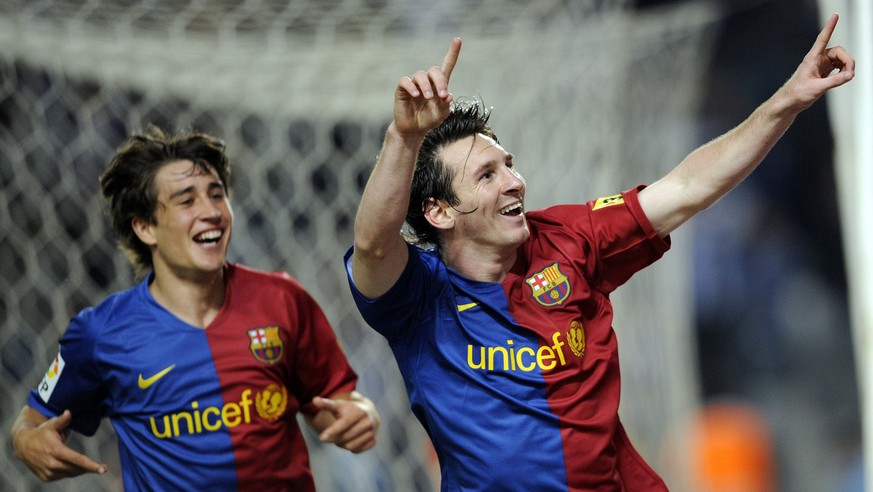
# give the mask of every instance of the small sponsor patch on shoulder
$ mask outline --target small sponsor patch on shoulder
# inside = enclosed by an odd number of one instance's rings
[[[56,357],[46,372],[38,388],[38,392],[43,401],[47,403],[49,400],[56,386],[58,380],[63,370],[65,363],[59,351]]]
[[[623,195],[619,193],[615,195],[598,198],[595,202],[592,211],[595,211],[599,209],[615,205],[623,204],[624,200]]]

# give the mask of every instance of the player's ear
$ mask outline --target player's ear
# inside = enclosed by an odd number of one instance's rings
[[[455,221],[452,212],[454,209],[448,205],[444,200],[437,200],[433,198],[429,198],[425,206],[424,215],[427,221],[435,228],[439,230],[447,230],[454,226]]]
[[[147,220],[141,217],[134,217],[131,221],[131,226],[134,233],[136,234],[140,241],[149,246],[153,246],[156,244],[156,240],[154,232],[154,224]]]

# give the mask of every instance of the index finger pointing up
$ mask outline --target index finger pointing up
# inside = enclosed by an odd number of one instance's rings
[[[824,27],[817,37],[812,50],[824,51],[826,49],[840,16],[836,13],[833,13],[826,23]]]
[[[455,66],[459,55],[462,43],[461,39],[459,37],[455,37],[452,41],[451,45],[441,65],[441,69],[447,81],[448,81]]]

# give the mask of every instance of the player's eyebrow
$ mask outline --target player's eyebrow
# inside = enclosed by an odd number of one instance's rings
[[[170,194],[169,197],[171,200],[183,195],[193,193],[195,190],[195,186],[191,185],[176,191]],[[216,189],[224,190],[224,187],[217,181],[213,181],[208,185],[207,189],[210,193]]]
[[[194,191],[194,186],[190,186],[183,188],[174,192],[169,195],[169,197],[171,200],[183,195],[193,193]]]

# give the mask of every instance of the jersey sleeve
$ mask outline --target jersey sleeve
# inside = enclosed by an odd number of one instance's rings
[[[638,192],[645,186],[639,186],[622,193],[599,198],[580,205],[557,206],[546,210],[545,214],[551,222],[559,224],[564,228],[566,233],[576,236],[576,244],[569,249],[578,247],[580,251],[572,252],[567,257],[578,258],[582,263],[581,268],[594,286],[604,292],[611,292],[626,282],[637,272],[657,261],[670,247],[670,237],[660,237],[643,212],[638,199]]]
[[[301,287],[294,295],[295,299],[298,326],[295,349],[292,356],[292,380],[302,404],[301,411],[309,415],[315,414],[318,410],[311,402],[315,396],[330,397],[338,393],[349,392],[355,389],[357,382],[357,374],[353,371],[325,314],[312,296]]]
[[[72,415],[71,428],[89,437],[95,433],[104,414],[106,397],[95,357],[95,341],[90,325],[95,322],[92,311],[88,309],[74,317],[60,341],[59,351],[37,388],[31,391],[27,404],[50,419],[69,409]]]
[[[346,271],[352,295],[360,313],[366,322],[375,330],[389,340],[402,336],[410,325],[413,317],[420,313],[423,301],[427,294],[426,290],[431,278],[420,257],[421,251],[417,246],[406,244],[409,251],[407,264],[397,281],[386,293],[376,299],[369,299],[363,296],[356,288],[351,270],[351,259],[353,252],[353,248],[349,249],[345,256]]]

